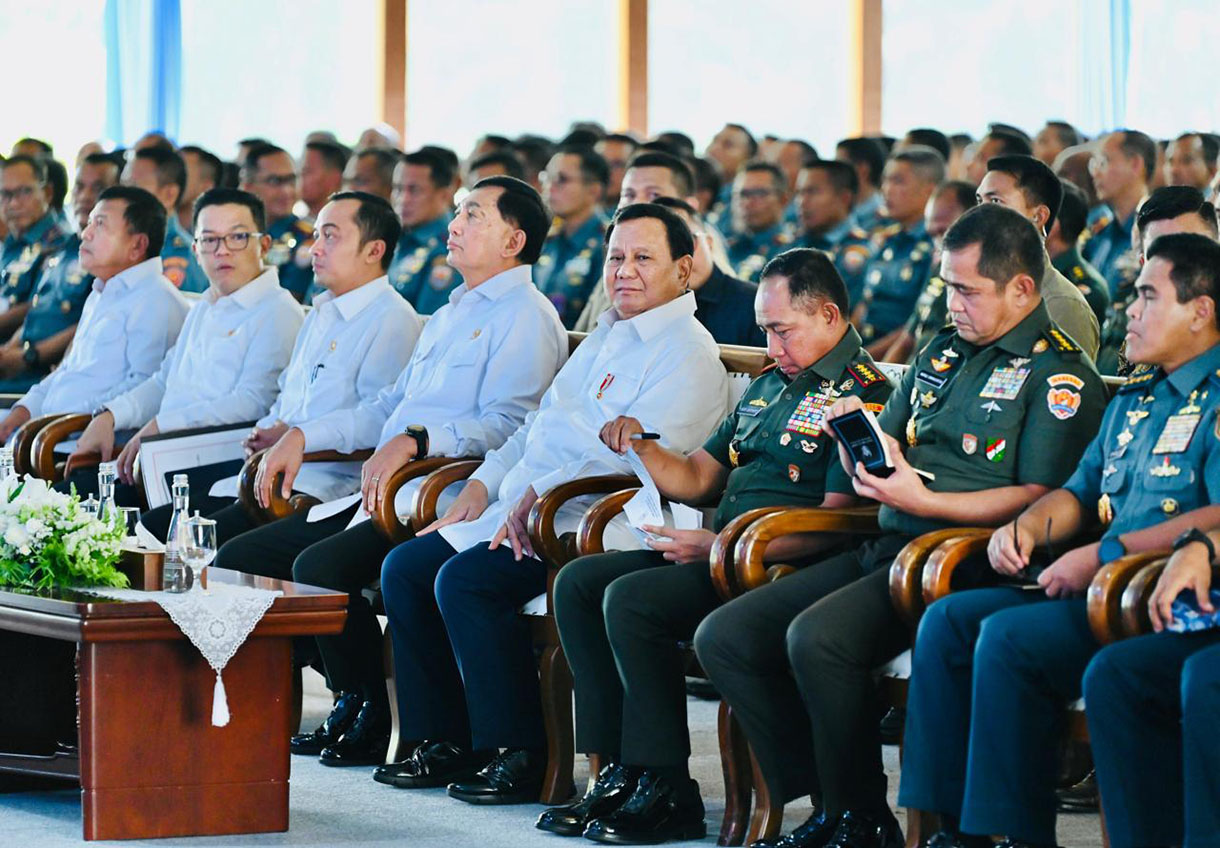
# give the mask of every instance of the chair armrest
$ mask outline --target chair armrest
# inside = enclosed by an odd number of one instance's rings
[[[1121,618],[1123,595],[1127,587],[1136,576],[1140,570],[1151,563],[1169,556],[1168,551],[1149,551],[1121,557],[1100,569],[1091,582],[1087,592],[1088,622],[1095,638],[1103,645],[1115,641],[1124,635]]]
[[[1168,563],[1168,555],[1164,558],[1156,560],[1140,569],[1131,580],[1122,594],[1120,609],[1121,638],[1130,638],[1152,632],[1152,628],[1149,613],[1149,602],[1158,582]],[[1220,585],[1220,567],[1212,566],[1212,586]]]
[[[34,437],[31,449],[31,466],[34,475],[49,482],[55,482],[59,480],[55,466],[54,450],[55,446],[86,427],[93,418],[87,414],[61,415],[40,429]],[[73,464],[78,466],[86,463],[83,455]]]
[[[238,500],[246,513],[258,526],[284,518],[320,503],[318,498],[303,494],[295,494],[285,498],[282,494],[283,473],[278,474],[272,484],[270,504],[265,508],[259,505],[255,489],[255,483],[258,469],[268,449],[264,448],[247,458],[239,474],[238,491]],[[342,453],[330,450],[307,452],[303,455],[303,462],[337,462],[362,461],[370,457],[374,451],[366,449],[348,453]]]
[[[312,462],[344,462],[363,461],[369,459],[375,451],[371,449],[362,449],[348,453],[330,450],[307,452],[303,455],[303,461],[307,463]]]
[[[757,520],[742,534],[734,549],[734,570],[740,591],[749,591],[769,581],[764,559],[766,547],[774,539],[791,534],[813,532],[837,534],[869,535],[880,533],[877,522],[878,506],[868,506],[844,509],[803,508],[785,509]]]
[[[578,528],[576,545],[577,555],[582,556],[604,552],[604,531],[610,521],[622,511],[625,504],[639,491],[639,487],[626,489],[609,494],[595,502],[583,515]]]
[[[745,592],[738,584],[733,555],[737,544],[741,537],[754,522],[767,516],[783,511],[790,507],[760,507],[745,512],[730,520],[718,534],[710,552],[709,563],[710,573],[714,588],[722,601],[728,601]]]
[[[952,592],[952,579],[959,564],[968,559],[986,552],[990,539],[994,532],[994,528],[975,527],[971,528],[959,528],[955,536],[943,541],[930,552],[922,572],[922,596],[925,607]]]
[[[34,469],[32,457],[32,447],[35,436],[50,423],[64,416],[61,412],[32,418],[15,431],[13,439],[13,449],[15,470],[18,474],[29,475],[34,473]]]
[[[385,494],[371,519],[379,532],[395,544],[405,541],[426,524],[419,523],[418,512],[406,525],[400,521],[395,506],[395,499],[400,488],[409,481],[421,477],[426,478],[420,490],[420,500],[424,498],[424,487],[432,477],[457,466],[465,466],[471,463],[460,458],[444,457],[432,457],[410,462],[393,472],[388,480]],[[429,492],[431,520],[435,520],[436,502],[444,488],[455,480],[468,476],[480,463],[475,460],[469,470],[460,476],[444,482]]]
[[[534,552],[553,570],[561,567],[577,555],[574,539],[562,541],[556,536],[554,524],[556,516],[561,507],[572,499],[586,495],[616,492],[631,486],[639,486],[639,481],[632,475],[599,475],[575,480],[557,485],[541,495],[532,506],[527,521],[527,527]]]

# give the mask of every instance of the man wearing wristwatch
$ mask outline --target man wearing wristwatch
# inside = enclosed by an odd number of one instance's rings
[[[546,237],[549,221],[538,193],[522,181],[502,176],[481,180],[463,202],[448,230],[448,260],[465,280],[425,325],[411,358],[394,383],[357,406],[332,411],[287,429],[264,456],[256,480],[257,497],[266,504],[279,473],[284,473],[281,491],[286,495],[317,471],[302,462],[305,451],[377,449],[362,467],[360,479],[319,506],[243,534],[222,545],[215,562],[221,566],[333,588],[349,594],[347,625],[341,635],[317,639],[330,685],[339,697],[329,718],[316,731],[292,738],[293,753],[319,755],[324,765],[373,765],[385,760],[391,719],[383,674],[381,629],[361,590],[378,577],[383,559],[393,546],[367,519],[386,496],[390,477],[409,462],[429,456],[478,457],[501,446],[535,408],[568,354],[568,340],[553,306],[533,285],[530,271]],[[395,501],[400,513],[408,511],[415,487],[408,483]]]
[[[1084,594],[1098,568],[1127,554],[1164,550],[1188,528],[1220,526],[1220,351],[1220,245],[1203,235],[1182,233],[1162,236],[1149,245],[1128,316],[1127,340],[1129,360],[1148,368],[1127,381],[1109,404],[1100,429],[1071,478],[993,534],[987,553],[994,571],[1019,581],[1039,552],[1049,549],[1059,554],[1028,586],[960,591],[930,606],[922,619],[913,657],[899,804],[947,816],[942,845],[982,845],[987,834],[1004,834],[1008,844],[1054,845],[1056,752],[1069,704],[1080,697],[1082,675],[1100,646],[1090,631]],[[1118,841],[1110,830],[1115,845],[1178,844],[1172,837],[1135,837]],[[1100,528],[1101,541],[1071,547],[1095,528]],[[1061,396],[1053,392],[1047,397],[1053,411]],[[1126,813],[1126,806],[1107,803],[1107,810]]]
[[[1173,553],[1150,599],[1149,612],[1155,633],[1124,640],[1103,648],[1091,661],[1085,673],[1083,687],[1098,784],[1106,800],[1103,813],[1111,844],[1117,848],[1139,845],[1202,845],[1220,831],[1220,790],[1213,776],[1220,756],[1214,722],[1220,707],[1220,628],[1194,629],[1188,621],[1175,621],[1174,601],[1179,598],[1207,617],[1216,614],[1210,595],[1220,531],[1205,533],[1193,526],[1175,540]]]

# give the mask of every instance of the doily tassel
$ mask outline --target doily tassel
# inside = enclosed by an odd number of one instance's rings
[[[230,717],[225,687],[221,675],[218,671],[214,688],[212,711],[212,726],[223,727],[229,723]]]

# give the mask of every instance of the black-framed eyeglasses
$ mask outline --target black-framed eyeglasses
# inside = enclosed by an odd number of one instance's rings
[[[274,188],[295,185],[297,180],[296,175],[270,175],[257,179],[256,182]]]
[[[251,238],[260,237],[263,233],[253,232],[235,232],[220,236],[200,236],[195,239],[195,243],[201,253],[210,254],[215,252],[222,241],[230,252],[240,252],[246,248]]]
[[[11,189],[0,189],[0,203],[7,203],[14,200],[25,200],[32,196],[40,187],[26,185]]]

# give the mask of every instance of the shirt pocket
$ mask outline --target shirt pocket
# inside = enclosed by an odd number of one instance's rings
[[[641,378],[635,375],[594,372],[590,377],[586,392],[587,397],[607,415],[612,417],[627,412],[636,401],[640,393]]]
[[[1166,493],[1193,488],[1196,478],[1195,472],[1183,455],[1177,455],[1177,461],[1172,461],[1167,464],[1163,463],[1151,465],[1142,475],[1142,486],[1151,492]]]

